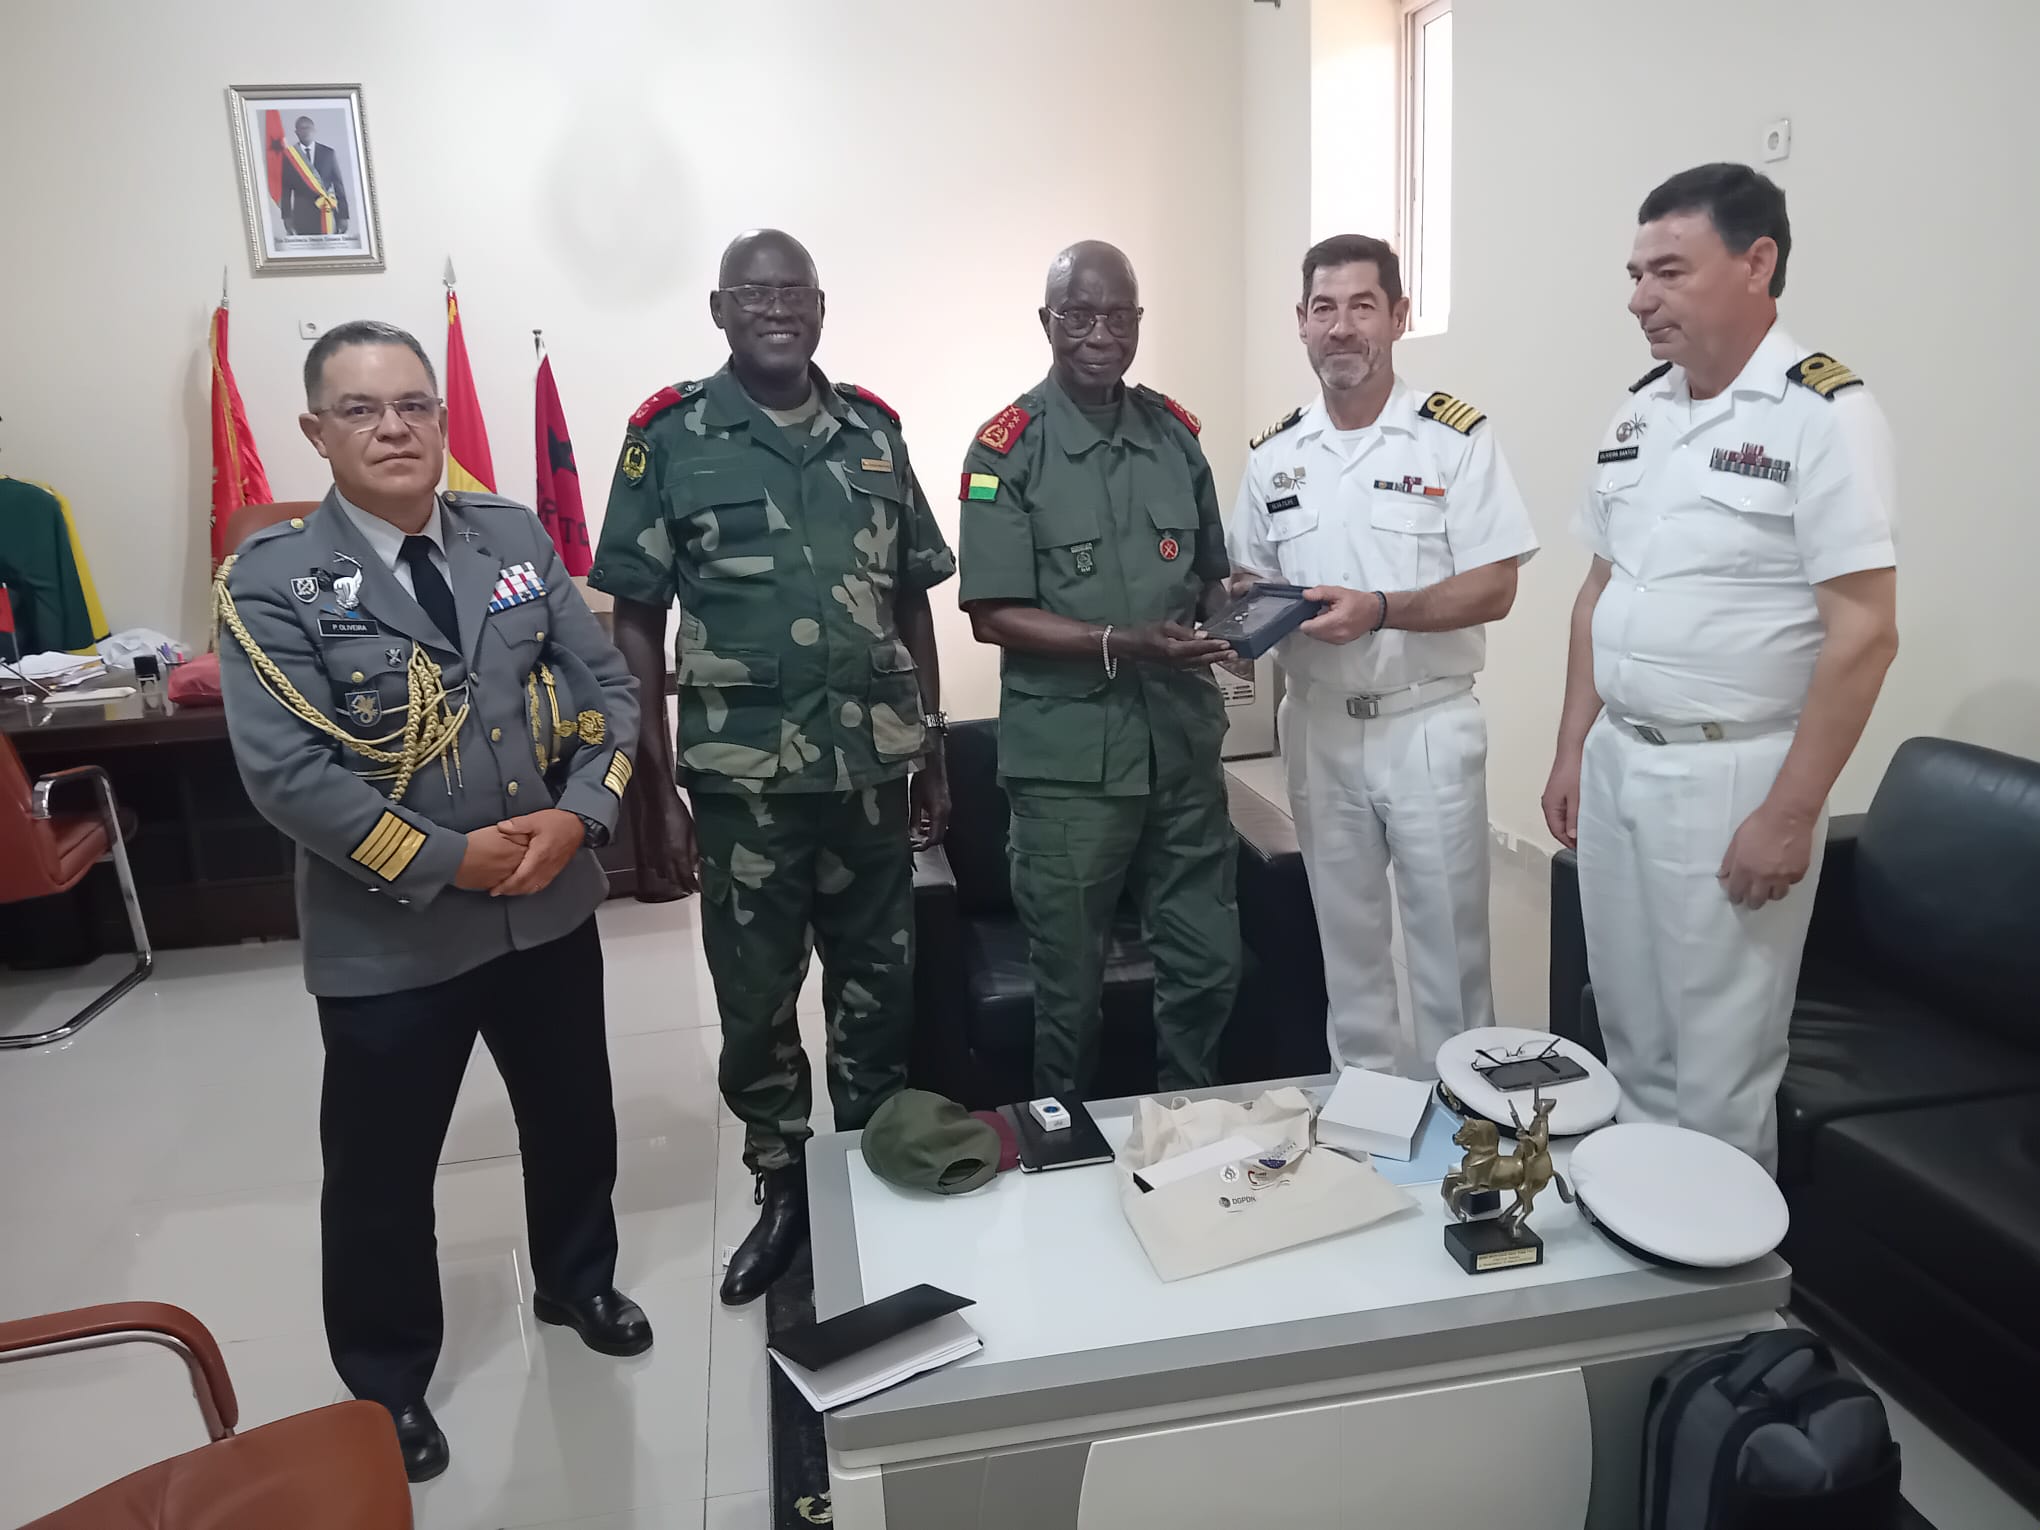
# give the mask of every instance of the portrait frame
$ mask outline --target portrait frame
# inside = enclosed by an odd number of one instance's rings
[[[225,92],[252,272],[257,276],[304,273],[382,272],[386,267],[362,89],[359,84],[230,86]]]

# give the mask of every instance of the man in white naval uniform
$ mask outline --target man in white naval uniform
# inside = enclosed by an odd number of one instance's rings
[[[1450,395],[1413,388],[1395,375],[1392,351],[1409,318],[1396,255],[1383,241],[1349,234],[1320,242],[1305,255],[1298,331],[1322,386],[1321,396],[1254,441],[1229,530],[1229,553],[1237,573],[1301,585],[1328,606],[1277,649],[1288,687],[1279,722],[1291,804],[1315,902],[1326,961],[1331,1053],[1338,1064],[1431,1073],[1439,1045],[1461,1030],[1495,1024],[1489,956],[1489,874],[1485,720],[1471,691],[1485,656],[1484,624],[1509,612],[1520,566],[1539,544],[1486,416]],[[1402,1032],[1391,952],[1390,864],[1404,929],[1414,1036]]]
[[[1851,370],[1790,338],[1776,320],[1791,242],[1783,192],[1748,166],[1712,164],[1673,177],[1644,200],[1630,264],[1633,312],[1661,365],[1634,384],[1603,438],[1576,528],[1594,558],[1574,609],[1564,708],[1544,810],[1552,834],[1577,849],[1588,962],[1610,1066],[1621,1087],[1620,1119],[1675,1123],[1715,1134],[1776,1171],[1776,1093],[1787,1061],[1787,1029],[1824,846],[1827,795],[1861,735],[1896,650],[1893,451],[1885,416]]]

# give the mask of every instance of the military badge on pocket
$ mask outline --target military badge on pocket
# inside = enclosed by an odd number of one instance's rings
[[[382,714],[381,696],[374,690],[362,690],[346,693],[345,704],[349,717],[357,724],[364,727],[373,725],[380,721]]]

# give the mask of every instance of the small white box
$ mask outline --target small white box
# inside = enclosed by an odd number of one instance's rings
[[[1059,1101],[1053,1098],[1044,1098],[1030,1102],[1029,1111],[1043,1130],[1048,1131],[1067,1129],[1071,1123],[1071,1117]]]
[[[1318,1119],[1317,1140],[1324,1145],[1340,1151],[1376,1154],[1386,1158],[1408,1160],[1432,1093],[1431,1084],[1364,1069],[1344,1068]]]

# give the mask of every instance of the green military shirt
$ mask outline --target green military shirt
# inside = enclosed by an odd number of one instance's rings
[[[901,777],[924,748],[923,709],[913,659],[899,636],[894,613],[900,589],[928,589],[951,575],[956,564],[911,468],[897,417],[875,395],[813,375],[819,407],[803,432],[778,425],[751,399],[728,365],[710,379],[661,390],[631,417],[589,582],[614,596],[658,607],[679,602],[677,766],[680,782],[693,790],[846,791]]]
[[[960,529],[962,603],[1017,600],[1085,622],[1126,627],[1168,619],[1191,625],[1203,585],[1229,573],[1217,497],[1193,418],[1154,389],[1127,387],[1116,417],[1101,418],[1076,406],[1051,376],[986,425],[965,458]],[[1008,649],[1001,660],[1000,769],[1002,777],[1050,792],[1144,795],[1153,780],[1175,781],[1217,759],[1225,727],[1223,700],[1210,673],[1123,662],[1109,680],[1100,654],[1073,660]]]

